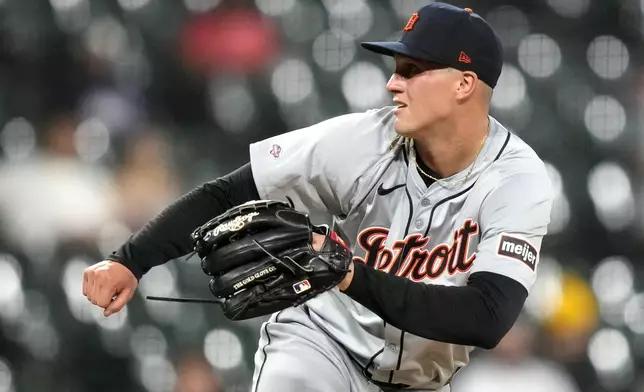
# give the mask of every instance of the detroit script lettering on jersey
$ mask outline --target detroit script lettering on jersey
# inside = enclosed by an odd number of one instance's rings
[[[421,281],[426,278],[435,279],[447,272],[452,275],[458,272],[467,272],[471,267],[476,257],[475,253],[468,257],[471,237],[479,233],[479,225],[468,218],[461,227],[454,232],[452,244],[440,244],[429,250],[425,248],[430,239],[417,234],[408,235],[404,240],[395,241],[390,248],[384,245],[389,233],[389,229],[381,227],[373,227],[363,230],[358,237],[358,244],[365,252],[364,258],[354,257],[354,261],[358,261],[377,269],[416,281]]]

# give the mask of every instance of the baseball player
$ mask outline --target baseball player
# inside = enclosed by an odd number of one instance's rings
[[[334,217],[333,227],[349,240],[352,260],[338,285],[299,306],[275,312],[262,327],[255,362],[252,391],[450,391],[450,381],[457,371],[468,364],[473,348],[492,349],[513,325],[534,282],[541,244],[549,222],[553,195],[544,164],[530,147],[489,115],[490,100],[502,68],[502,47],[492,28],[474,11],[436,2],[420,8],[405,25],[399,41],[362,43],[365,49],[395,58],[395,68],[386,88],[392,94],[394,106],[344,115],[250,145],[250,162],[230,174],[200,186],[177,200],[102,262],[88,268],[84,273],[83,294],[108,315],[118,312],[133,296],[138,281],[150,268],[193,251],[189,235],[195,227],[237,205],[252,200],[289,200],[295,209],[312,213],[327,213]],[[320,248],[321,234],[314,234],[314,246]]]

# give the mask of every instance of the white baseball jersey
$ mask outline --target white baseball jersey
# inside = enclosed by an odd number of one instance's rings
[[[488,271],[509,277],[520,283],[529,291],[534,281],[542,238],[546,233],[553,197],[551,184],[543,163],[529,146],[490,116],[490,133],[468,178],[463,182],[471,167],[444,180],[452,186],[436,182],[427,187],[414,165],[414,149],[402,144],[391,147],[396,136],[392,106],[377,110],[340,116],[314,125],[270,138],[251,145],[250,152],[253,174],[260,196],[265,199],[292,200],[297,208],[314,214],[332,214],[334,222],[349,237],[355,261],[425,284],[464,286],[470,274],[479,271]],[[407,384],[414,388],[439,389],[448,382],[454,372],[468,363],[472,347],[430,340],[407,333],[385,323],[380,317],[342,293],[336,288],[307,302],[314,322],[347,349],[351,357],[377,381]]]

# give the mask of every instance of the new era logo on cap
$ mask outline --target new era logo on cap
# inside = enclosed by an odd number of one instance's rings
[[[310,289],[312,287],[311,286],[308,280],[304,280],[297,283],[293,284],[294,293],[299,294]]]
[[[458,61],[463,63],[470,64],[472,61],[470,57],[463,51],[461,51],[459,55]]]

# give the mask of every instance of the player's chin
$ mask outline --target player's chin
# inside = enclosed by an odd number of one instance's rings
[[[408,121],[403,120],[399,118],[396,118],[394,122],[394,128],[395,130],[399,135],[408,137],[412,135],[415,131],[416,127],[412,126]]]

